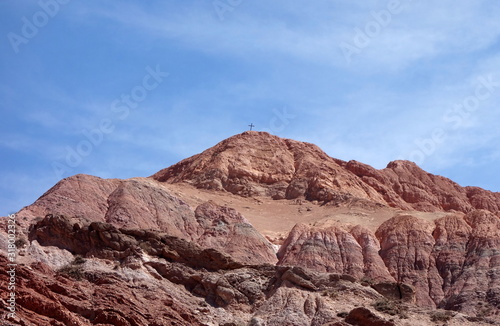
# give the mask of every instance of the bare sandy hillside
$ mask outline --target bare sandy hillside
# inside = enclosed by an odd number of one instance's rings
[[[317,202],[312,202],[302,199],[287,200],[287,199],[274,200],[266,196],[244,197],[224,191],[215,191],[199,189],[187,183],[163,184],[161,185],[192,206],[211,200],[235,209],[241,213],[259,231],[272,239],[282,239],[298,223],[303,223],[315,225],[323,225],[333,222],[338,222],[356,225],[361,225],[375,232],[381,224],[392,217],[404,213],[408,213],[426,220],[431,221],[454,213],[446,212],[432,212],[408,211],[384,206],[372,205],[363,201],[357,201],[339,207],[332,205],[323,205]]]

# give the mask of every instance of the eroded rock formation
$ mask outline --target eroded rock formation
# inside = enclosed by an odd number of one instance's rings
[[[243,196],[267,196],[277,199],[289,199],[302,198],[338,204],[348,202],[355,198],[367,200],[373,203],[386,205],[407,210],[412,209],[423,211],[460,211],[466,213],[475,209],[485,209],[495,213],[500,211],[500,193],[495,193],[475,187],[462,187],[446,178],[428,173],[410,161],[398,161],[390,162],[385,169],[379,170],[367,165],[354,161],[346,162],[330,157],[315,145],[277,137],[264,132],[251,131],[234,136],[199,154],[182,161],[153,175],[152,179],[170,183],[187,182],[199,188],[226,191]]]
[[[374,234],[360,226],[337,225],[324,228],[299,224],[294,227],[281,247],[278,256],[280,265],[295,266],[302,266],[316,271],[346,274],[351,275],[358,279],[366,278],[375,281],[395,281],[388,272],[379,254],[380,245]]]

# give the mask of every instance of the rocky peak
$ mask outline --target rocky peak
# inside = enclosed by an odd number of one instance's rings
[[[355,161],[346,162],[330,157],[318,147],[312,144],[278,137],[265,132],[249,131],[229,138],[201,153],[184,160],[151,176],[155,180],[168,183],[186,182],[198,188],[225,191],[242,196],[264,196],[276,199],[290,199],[303,198],[308,200],[339,205],[360,199],[377,204],[409,210],[430,211],[460,211],[466,213],[476,209],[484,209],[494,212],[500,211],[500,194],[473,187],[462,187],[449,179],[426,172],[412,162],[397,160],[389,163],[385,169],[378,170],[368,165]]]
[[[187,182],[199,188],[225,191],[242,196],[267,196],[276,199],[295,199],[301,197],[311,200],[316,200],[324,202],[337,201],[344,201],[354,197],[367,199],[379,203],[385,203],[381,195],[369,187],[358,178],[338,164],[337,160],[330,157],[315,145],[303,142],[280,138],[264,132],[249,131],[232,137],[223,141],[202,153],[182,161],[153,175],[152,178],[161,182],[175,183],[180,182]]]

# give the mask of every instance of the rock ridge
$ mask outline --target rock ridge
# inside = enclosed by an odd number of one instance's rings
[[[160,182],[173,183],[186,182],[198,188],[225,191],[242,196],[264,196],[276,199],[292,199],[303,198],[307,200],[333,204],[347,203],[355,199],[362,199],[373,203],[408,210],[431,211],[458,211],[466,213],[476,209],[485,209],[495,213],[500,212],[500,193],[495,193],[476,187],[463,187],[444,177],[427,173],[411,161],[394,161],[389,163],[385,169],[378,170],[368,165],[355,161],[347,162],[330,157],[317,146],[309,143],[286,139],[271,135],[265,132],[248,131],[229,138],[199,154],[195,155],[154,174],[150,177]]]

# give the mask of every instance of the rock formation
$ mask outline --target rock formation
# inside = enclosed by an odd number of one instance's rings
[[[390,162],[385,169],[377,170],[367,165],[354,161],[346,162],[330,157],[315,145],[277,137],[263,132],[249,131],[225,140],[200,154],[196,155],[158,172],[152,176],[156,181],[172,183],[186,182],[202,189],[222,190],[243,196],[267,196],[277,199],[293,199],[302,197],[308,200],[335,203],[344,203],[354,198],[361,198],[377,204],[382,204],[407,210],[412,209],[423,211],[460,211],[466,213],[474,209],[485,209],[495,212],[500,212],[500,194],[473,187],[462,187],[448,179],[425,172],[412,162],[404,161]]]
[[[199,188],[217,190],[223,190],[243,196],[267,196],[277,199],[292,199],[303,197],[309,200],[330,201],[345,201],[352,197],[365,198],[375,202],[384,203],[382,196],[338,164],[336,160],[327,155],[315,145],[281,138],[260,132],[247,132],[232,137],[201,153],[178,163],[153,175],[152,178],[161,182],[187,182]]]
[[[425,325],[445,320],[450,325],[494,325],[500,317],[500,194],[473,187],[462,187],[448,179],[427,173],[411,162],[394,161],[381,171],[355,161],[345,162],[330,157],[314,145],[256,132],[246,132],[230,138],[199,154],[184,160],[149,177],[124,180],[78,175],[62,180],[33,203],[17,213],[17,245],[16,290],[17,318],[8,321],[15,325],[313,325]],[[301,223],[285,230],[282,237],[264,237],[246,213],[262,204],[267,208],[275,207],[270,223],[278,226],[294,209],[299,217],[323,212],[325,218],[313,224]],[[8,294],[9,274],[0,273],[0,291]],[[8,243],[6,221],[1,220],[0,241]],[[7,265],[5,244],[0,251],[0,264]],[[359,217],[357,225],[343,221],[344,216]],[[8,305],[2,296],[1,313],[6,314]],[[368,219],[378,222],[377,227],[362,225]],[[241,201],[238,211],[231,205]]]
[[[377,170],[367,165],[354,161],[350,161],[344,167],[382,194],[388,205],[405,209],[413,209],[423,211],[434,211],[439,210],[468,212],[474,209],[485,209],[495,212],[500,211],[500,194],[488,191],[475,187],[462,187],[450,180],[441,176],[437,176],[426,172],[413,163],[406,161],[396,161],[389,163],[385,169]]]
[[[376,281],[395,281],[388,272],[379,254],[380,246],[374,234],[360,226],[353,227],[342,225],[327,227],[313,227],[303,224],[299,224],[294,227],[281,247],[278,253],[279,265],[300,266],[321,272],[347,274],[359,279],[365,278]]]
[[[499,310],[498,291],[500,279],[500,217],[484,210],[477,210],[465,215],[458,214],[441,218],[432,223],[407,215],[397,216],[382,224],[376,234],[381,244],[380,255],[392,276],[399,282],[415,286],[417,303],[462,311],[474,314],[478,312],[478,305],[486,314]]]

